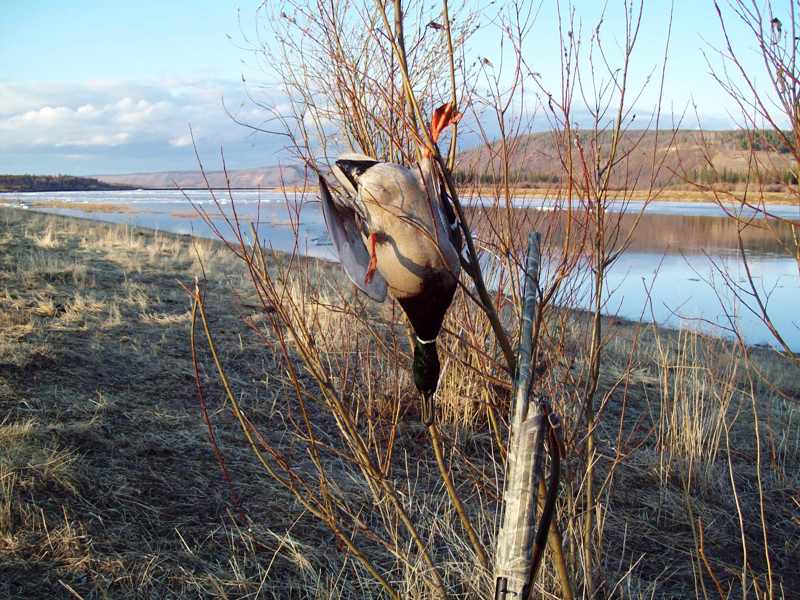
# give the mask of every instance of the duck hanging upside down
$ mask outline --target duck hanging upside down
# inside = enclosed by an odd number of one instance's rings
[[[349,154],[338,159],[332,171],[344,191],[344,195],[333,197],[324,178],[320,177],[320,195],[327,228],[344,270],[355,285],[376,301],[383,302],[388,290],[406,313],[416,336],[412,371],[415,384],[423,397],[423,418],[428,425],[433,422],[432,398],[437,388],[440,370],[436,340],[456,289],[460,270],[461,237],[453,210],[434,168],[430,152],[426,149],[421,160],[413,167],[379,161],[365,155]],[[449,103],[434,112],[430,132],[434,145],[445,129],[461,117]]]

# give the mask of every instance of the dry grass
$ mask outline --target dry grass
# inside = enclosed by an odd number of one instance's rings
[[[215,325],[233,330],[251,311],[227,294],[243,277],[226,253],[213,243],[164,235],[90,222],[3,209],[0,213],[0,580],[0,596],[10,598],[69,597],[68,586],[82,597],[241,597],[261,589],[261,597],[283,597],[284,590],[307,590],[319,585],[321,599],[343,588],[335,574],[322,568],[316,554],[298,541],[317,528],[298,518],[289,499],[257,474],[251,456],[231,432],[231,423],[223,415],[221,440],[248,517],[241,525],[229,517],[229,493],[209,448],[207,433],[197,409],[188,339],[188,299],[177,282],[191,283],[202,255],[212,285],[208,293],[229,308],[215,319]],[[242,363],[235,370],[244,382],[263,379],[263,359],[251,360],[255,340],[246,334],[231,336],[225,356]],[[278,390],[263,386],[249,397],[254,406],[270,407]],[[213,389],[209,401],[216,412],[219,395]]]
[[[211,324],[236,393],[252,421],[300,472],[313,472],[303,441],[294,434],[299,415],[284,366],[267,333],[269,314],[259,309],[237,261],[219,244],[123,227],[0,209],[0,499],[0,597],[69,597],[68,586],[82,597],[357,598],[380,597],[379,588],[336,544],[328,529],[301,511],[290,495],[262,475],[232,417],[206,359],[201,372],[210,414],[245,516],[240,516],[212,453],[197,404],[188,342],[189,300],[177,282],[191,284],[202,260],[207,273]],[[603,588],[609,597],[654,598],[716,596],[715,581],[738,598],[743,539],[747,542],[747,571],[766,587],[766,566],[759,503],[763,504],[775,589],[788,598],[800,585],[795,567],[800,479],[800,381],[796,368],[767,351],[755,351],[748,366],[731,345],[692,334],[659,331],[609,319],[607,357],[601,381],[597,485],[606,510],[598,520],[606,539]],[[352,404],[358,426],[387,425],[364,431],[371,448],[383,447],[396,419],[393,477],[405,507],[435,554],[454,598],[487,597],[492,577],[479,569],[455,514],[449,510],[417,417],[416,397],[408,372],[404,330],[395,307],[365,305],[344,286],[335,266],[306,260],[286,289],[298,306],[294,319],[310,329]],[[446,449],[455,479],[486,548],[492,548],[502,470],[484,417],[487,401],[505,406],[508,390],[481,384],[482,361],[455,341],[455,334],[478,343],[486,325],[467,326],[458,306],[447,322],[440,403]],[[400,549],[408,561],[397,561],[378,545],[366,543],[372,557],[406,598],[427,598],[425,568],[412,546]],[[337,496],[363,518],[382,519],[360,474],[333,454],[326,455]],[[576,544],[579,507],[572,504],[576,455],[569,454],[559,515],[568,544]],[[553,397],[569,433],[575,418],[573,397]],[[335,443],[335,425],[316,413],[313,424],[323,443]],[[579,345],[584,316],[572,314],[563,323]],[[544,591],[558,589],[549,568],[539,581]],[[764,372],[751,389],[747,373]],[[759,425],[760,445],[755,446],[754,425]],[[761,475],[763,499],[755,482]],[[746,524],[742,538],[738,513]]]
[[[603,509],[597,513],[607,550],[603,557],[602,591],[610,596],[645,598],[689,597],[718,592],[737,598],[757,583],[762,592],[773,582],[772,598],[782,598],[799,583],[791,567],[796,509],[788,489],[797,489],[800,479],[795,473],[800,444],[794,407],[800,398],[796,366],[767,350],[753,350],[746,358],[735,345],[689,332],[669,332],[607,318],[605,324],[607,356],[601,371],[597,482]],[[324,359],[327,376],[348,400],[370,450],[379,456],[391,435],[393,413],[400,414],[397,443],[403,450],[392,480],[413,501],[406,509],[433,550],[453,597],[488,597],[492,582],[480,568],[450,510],[421,507],[422,500],[434,494],[432,470],[416,410],[416,398],[404,367],[409,361],[403,341],[404,333],[389,304],[364,322],[364,308],[345,295],[317,284],[313,274],[279,284],[293,303],[287,321],[295,329],[308,328],[307,338]],[[485,383],[486,362],[464,345],[468,343],[488,353],[489,327],[469,306],[457,302],[448,318],[444,340],[443,374],[437,400],[448,447],[454,454],[450,466],[486,548],[492,548],[501,468],[485,419],[487,403],[507,410],[508,390]],[[568,440],[568,464],[560,508],[561,520],[572,557],[581,541],[577,518],[581,513],[578,451],[581,439],[575,391],[561,380],[547,392],[564,419]],[[414,561],[402,571],[390,557],[374,548],[370,558],[390,573],[402,572],[394,586],[407,597],[428,597],[424,565]],[[567,329],[567,353],[577,370],[586,328],[587,315],[568,313],[551,317]],[[337,482],[360,480],[358,474],[340,466],[330,468]],[[548,593],[558,593],[553,572],[544,572],[539,588]],[[377,509],[356,501],[359,517],[371,522]],[[317,433],[325,445],[337,444],[330,430]],[[784,476],[780,482],[770,476],[776,466]],[[758,455],[778,457],[769,467]],[[752,384],[754,372],[769,373]],[[745,582],[739,578],[746,555]],[[313,395],[313,384],[303,381]]]
[[[85,213],[131,213],[137,211],[132,207],[117,203],[80,203],[56,200],[47,200],[45,201],[35,201],[31,203],[32,208],[41,209],[47,208],[64,209],[79,211]]]

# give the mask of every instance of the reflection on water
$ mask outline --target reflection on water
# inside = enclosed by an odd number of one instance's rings
[[[618,241],[622,242],[631,233],[628,250],[655,253],[680,253],[729,251],[738,248],[737,228],[732,219],[725,216],[719,208],[708,203],[702,203],[702,210],[696,209],[690,214],[678,214],[664,211],[660,206],[647,210],[640,219],[638,211],[623,214],[613,213],[607,215],[607,229],[619,228],[620,234]],[[580,214],[574,217],[569,232],[566,212],[531,208],[515,210],[512,217],[514,231],[522,235],[534,230],[542,231],[546,244],[561,245],[568,234],[573,245],[578,243],[584,233],[591,236],[591,224],[583,228],[578,224],[581,220]],[[776,225],[763,219],[752,219],[741,223],[741,232],[745,247],[749,251],[759,253],[785,255],[794,247],[792,228],[787,224]],[[477,233],[490,246],[497,235],[481,223],[498,220],[492,214],[505,209],[474,208],[470,211],[477,226]],[[796,221],[800,227],[800,206],[782,209],[782,218]]]
[[[747,276],[738,253],[737,227],[714,203],[658,202],[651,205],[633,232],[628,249],[608,273],[606,312],[626,318],[652,320],[667,326],[691,326],[709,332],[725,334],[732,321],[743,331],[749,344],[772,343],[766,327],[742,305],[737,305],[724,284],[721,268],[735,284],[747,286]],[[70,202],[70,208],[42,208],[48,212],[140,226],[203,237],[215,237],[208,225],[198,216],[182,191],[136,191],[118,192],[87,192],[0,194],[0,200],[36,205],[40,201]],[[755,284],[768,300],[769,313],[793,350],[800,351],[800,272],[788,249],[794,246],[791,228],[769,229],[764,220],[755,220],[741,231]],[[334,257],[317,203],[270,192],[234,191],[235,208],[245,232],[253,222],[263,243],[284,251],[296,249],[304,254],[326,258]],[[566,219],[554,202],[524,198],[513,212],[515,233],[522,239],[531,228],[545,233],[545,254],[562,247],[566,233]],[[189,191],[186,195],[198,208],[207,210],[214,225],[226,236],[232,231],[206,191]],[[491,210],[476,204],[470,211],[477,237],[490,247],[495,236],[481,224],[487,221],[479,217]],[[635,223],[634,215],[615,212],[622,204],[613,207],[609,219],[619,222],[623,240]],[[769,206],[774,214],[800,223],[800,206]],[[91,204],[118,203],[133,212],[91,213]],[[224,216],[233,217],[230,199],[225,191],[217,193]],[[588,278],[581,284],[584,305],[588,306]],[[585,233],[575,226],[569,232],[573,241]],[[720,299],[726,304],[727,313],[720,308]],[[638,210],[639,205],[633,202],[629,211]]]
[[[800,352],[800,274],[797,261],[793,258],[794,240],[792,228],[786,224],[779,226],[758,218],[738,225],[713,204],[701,203],[685,215],[658,205],[639,218],[637,214],[609,214],[609,228],[619,227],[618,243],[628,240],[627,249],[608,271],[605,284],[606,298],[605,312],[630,319],[652,321],[672,327],[688,326],[705,332],[730,336],[734,327],[743,332],[749,344],[774,344],[771,333],[745,303],[739,302],[726,283],[739,287],[741,297],[756,309],[745,267],[738,249],[738,233],[740,229],[748,263],[756,289],[767,304],[768,313],[791,348]],[[583,229],[561,211],[518,210],[513,213],[513,231],[522,237],[535,229],[543,234],[544,282],[553,275],[547,268],[560,257],[566,239],[572,249],[591,231],[591,225]],[[585,308],[591,307],[591,268],[584,262],[574,280],[577,304]],[[486,226],[490,219],[475,218],[481,215],[491,218],[491,210],[480,207],[472,210],[477,235],[490,248],[499,235]],[[800,224],[800,206],[782,206],[769,209]]]

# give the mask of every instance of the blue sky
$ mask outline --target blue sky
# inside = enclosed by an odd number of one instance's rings
[[[37,0],[22,2],[4,0],[0,32],[0,172],[96,174],[196,168],[196,164],[188,133],[191,122],[203,158],[216,167],[219,147],[223,145],[230,168],[240,168],[285,162],[279,138],[255,134],[231,121],[222,108],[222,102],[254,123],[264,116],[246,99],[242,74],[250,84],[267,84],[253,91],[262,100],[279,104],[281,99],[252,55],[243,48],[242,32],[252,36],[260,3],[222,0],[108,2]],[[690,100],[697,104],[704,126],[711,128],[731,127],[731,105],[710,78],[701,50],[720,45],[719,26],[711,0],[676,0],[670,56],[667,70],[665,112],[680,113]],[[559,86],[557,21],[553,0],[544,0],[525,52],[549,88]],[[648,0],[633,75],[634,84],[642,81],[663,55],[670,1]],[[483,26],[470,44],[474,53],[496,59],[498,34],[488,16],[500,3],[487,4]],[[612,50],[621,38],[623,21],[618,1],[610,0],[602,32]],[[599,16],[601,3],[593,0],[575,1],[576,17],[589,29]],[[646,115],[654,108],[656,86],[651,86],[636,106]],[[733,34],[745,49],[752,45],[736,27]],[[694,115],[683,125],[696,126]],[[746,60],[756,60],[751,50]]]

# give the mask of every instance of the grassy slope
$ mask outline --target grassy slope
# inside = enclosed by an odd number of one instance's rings
[[[236,581],[248,580],[247,590],[258,584],[268,570],[283,591],[312,576],[287,530],[297,518],[287,497],[254,474],[253,463],[223,410],[221,440],[249,516],[255,520],[251,530],[238,530],[227,517],[228,493],[208,444],[207,434],[197,407],[188,338],[189,300],[177,282],[191,283],[198,266],[188,239],[82,221],[0,210],[0,598],[66,597],[68,585],[86,597],[150,597],[218,595],[244,590]],[[239,382],[263,379],[262,361],[242,363],[241,357],[253,349],[252,339],[237,334],[239,316],[253,310],[219,291],[223,282],[236,290],[242,279],[219,245],[201,242],[199,247],[212,283],[208,298],[221,304],[214,325],[230,335],[220,334],[225,354]],[[276,391],[262,388],[249,396],[255,419],[267,411]],[[213,409],[218,408],[219,392],[212,386],[208,399]],[[279,546],[285,558],[269,564]]]
[[[299,515],[291,499],[259,473],[209,373],[203,378],[220,439],[248,516],[240,528],[228,512],[228,492],[211,452],[196,401],[188,340],[189,302],[178,281],[190,284],[200,269],[188,239],[90,222],[0,209],[0,597],[68,597],[70,587],[83,597],[241,597],[261,591],[262,597],[331,597],[330,587],[349,599],[369,595],[345,564],[326,529]],[[644,332],[631,359],[629,354],[635,325],[608,321],[609,359],[603,370],[602,391],[608,395],[599,433],[601,455],[612,460],[617,449],[626,449],[606,495],[605,536],[608,557],[603,567],[611,586],[620,578],[628,596],[690,597],[697,591],[696,519],[703,520],[707,559],[724,586],[735,581],[741,560],[736,504],[731,494],[721,423],[727,418],[731,432],[731,461],[746,526],[751,568],[764,573],[749,402],[727,397],[725,375],[731,356],[726,345],[673,334]],[[221,245],[203,241],[198,248],[210,278],[209,303],[223,358],[252,418],[292,462],[303,464],[305,453],[287,432],[286,417],[291,405],[279,365],[241,323],[241,316],[260,318],[238,267]],[[765,453],[763,473],[773,571],[787,592],[800,586],[796,569],[797,491],[800,462],[797,372],[765,352],[755,358],[779,392],[796,400],[786,403],[765,387],[758,389]],[[466,471],[455,465],[454,476],[466,490],[480,489],[487,498],[497,497],[489,474],[498,472],[486,450],[487,436],[463,426],[447,430],[450,443],[472,464]],[[421,508],[438,506],[440,494],[425,446],[414,427],[400,431],[399,461],[413,464]],[[451,536],[441,547],[454,587],[489,586],[489,576],[477,574]],[[450,369],[441,384],[444,415],[473,410],[463,385],[467,375]],[[491,544],[495,506],[488,501],[482,536]],[[357,481],[344,471],[340,483],[368,502]],[[571,531],[573,508],[562,506],[562,526]],[[626,387],[618,379],[629,360],[632,366]],[[446,522],[436,522],[432,535],[441,540]],[[618,444],[619,421],[626,424],[624,444]],[[329,277],[331,267],[321,263],[317,276]],[[577,468],[573,453],[567,460],[567,473]],[[602,474],[613,461],[598,464]],[[568,405],[561,409],[569,425]]]

